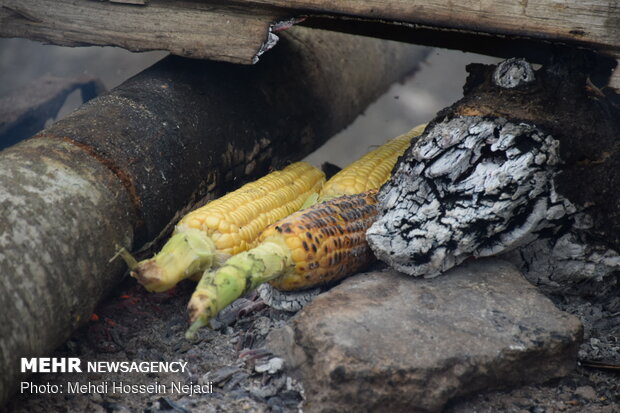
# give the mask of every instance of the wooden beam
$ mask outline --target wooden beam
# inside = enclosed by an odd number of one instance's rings
[[[25,36],[64,45],[111,44],[135,50],[163,49],[179,55],[249,63],[267,40],[270,25],[283,18],[302,15],[359,18],[391,24],[419,25],[495,35],[523,37],[545,41],[583,46],[620,57],[620,6],[606,0],[566,0],[561,2],[550,0],[467,0],[456,2],[444,0],[235,0],[223,3],[203,0],[185,0],[181,1],[153,0],[142,6],[85,0],[0,0],[0,37]]]
[[[553,48],[584,48],[598,52],[597,61],[603,72],[615,64],[618,68],[606,84],[620,95],[620,3],[603,0],[567,0],[559,2],[551,0],[467,0],[456,2],[452,0],[269,0],[233,0],[246,6],[278,7],[307,15],[306,25],[321,28],[428,45],[455,49],[503,57],[522,56],[534,61],[541,61],[538,57],[548,55]]]
[[[206,2],[153,0],[144,6],[86,0],[0,0],[0,37],[23,37],[65,46],[106,45],[118,46],[133,51],[166,50],[176,55],[246,64],[252,63],[268,41],[270,24],[278,19],[278,13],[255,10],[251,13],[230,7],[213,5]]]
[[[240,4],[248,6],[254,5],[273,6],[305,13],[356,17],[396,23],[409,23],[501,35],[524,36],[548,41],[573,43],[620,54],[620,5],[606,0],[564,0],[560,2],[551,0],[464,0],[456,2],[451,0],[256,0],[234,0]]]
[[[226,2],[209,0],[152,0],[141,5],[90,0],[0,0],[0,37],[23,37],[69,46],[90,45],[115,45],[134,51],[167,50],[177,55],[247,64],[255,63],[260,55],[275,44],[278,30],[290,26],[293,17],[304,17],[308,26],[402,40],[494,55],[502,54],[526,56],[530,54],[544,55],[553,47],[578,47],[590,49],[614,60],[620,60],[620,5],[606,0],[467,0],[457,2],[445,0],[231,0]],[[609,85],[617,88],[618,80],[611,80]]]

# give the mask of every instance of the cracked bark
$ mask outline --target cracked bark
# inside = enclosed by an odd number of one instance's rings
[[[618,140],[620,133],[620,111],[590,84],[587,76],[591,68],[578,54],[557,59],[555,63],[534,72],[523,60],[511,59],[498,66],[470,65],[464,98],[441,112],[395,167],[392,178],[380,191],[381,216],[366,235],[377,257],[405,273],[417,276],[433,277],[469,258],[503,254],[518,264],[532,281],[561,291],[588,278],[602,279],[620,268],[620,209],[620,195],[616,189],[620,182]],[[548,254],[539,249],[545,246]]]

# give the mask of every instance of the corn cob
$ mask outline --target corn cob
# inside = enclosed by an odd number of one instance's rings
[[[299,209],[309,196],[318,192],[325,179],[323,173],[318,169],[304,162],[300,162],[287,166],[283,171],[276,171],[187,214],[177,225],[173,235],[158,254],[133,266],[131,273],[148,291],[160,292],[171,288],[183,279],[190,277],[222,262],[229,256],[251,248],[260,232],[269,225]]]
[[[365,233],[377,216],[376,189],[361,194],[339,197],[297,212],[265,229],[259,237],[260,244],[256,247],[231,258],[215,272],[203,276],[188,305],[192,325],[186,334],[190,339],[198,328],[207,324],[208,320],[237,298],[269,280],[282,290],[293,290],[301,286],[322,285],[350,275],[360,270],[374,258],[366,242]]]
[[[409,146],[413,138],[419,136],[424,130],[427,124],[423,124],[416,127],[404,134],[390,140],[374,150],[369,152],[336,174],[329,180],[324,185],[319,194],[319,202],[345,195],[349,195],[361,193],[373,189],[379,189],[389,178],[392,170],[397,160],[405,151]]]
[[[415,127],[408,132],[389,141],[378,148],[370,152],[335,175],[324,185],[320,193],[313,197],[308,198],[303,208],[344,195],[358,194],[373,189],[377,189],[389,178],[391,171],[399,156],[401,156],[410,144],[412,139],[424,131],[426,124]],[[278,288],[285,290],[293,290],[312,287],[317,283],[313,277],[303,280],[283,277],[269,282]],[[200,295],[198,291],[213,283],[214,274],[208,271],[204,274],[195,294],[194,302],[198,302]],[[294,286],[287,286],[293,280]],[[297,272],[304,272],[299,267]],[[193,306],[190,301],[190,311]],[[195,310],[198,314],[201,310]]]
[[[415,127],[405,134],[390,140],[378,148],[370,152],[335,175],[324,185],[320,193],[313,199],[308,200],[305,207],[313,204],[344,195],[359,193],[372,189],[378,189],[387,181],[397,160],[410,145],[412,140],[424,131],[426,124]],[[259,295],[269,306],[290,311],[298,310],[315,295],[319,292],[320,288],[302,284],[298,287],[305,289],[300,292],[287,291],[282,292],[268,284],[261,285],[258,289]],[[269,283],[278,284],[277,280]]]

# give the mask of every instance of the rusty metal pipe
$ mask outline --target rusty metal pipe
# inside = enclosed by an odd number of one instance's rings
[[[392,83],[413,69],[425,53],[418,47],[353,36],[294,27],[258,65],[252,67],[168,57],[107,94],[92,101],[34,137],[0,153],[0,362],[0,405],[8,399],[22,375],[18,374],[20,357],[44,356],[62,343],[81,322],[88,319],[98,301],[120,280],[125,270],[123,263],[108,261],[119,244],[136,248],[157,236],[179,211],[206,195],[221,192],[243,180],[265,173],[269,168],[302,158],[347,124]]]

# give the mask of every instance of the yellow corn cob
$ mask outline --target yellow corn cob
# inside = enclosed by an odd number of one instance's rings
[[[192,228],[206,232],[210,236],[218,250],[230,255],[236,254],[250,248],[262,230],[276,221],[299,209],[307,197],[319,190],[324,182],[324,174],[319,170],[306,162],[298,162],[287,167],[281,171],[275,171],[264,177],[248,184],[204,206],[189,213],[181,219],[176,227],[175,232],[182,232]]]
[[[201,273],[229,256],[251,248],[260,232],[269,225],[301,208],[307,198],[318,192],[325,179],[322,171],[304,162],[300,162],[287,166],[284,170],[271,173],[189,213],[177,224],[174,234],[158,254],[135,265],[131,273],[147,290],[158,292],[170,289],[181,280]]]
[[[350,195],[360,193],[372,189],[379,189],[389,178],[392,170],[397,160],[405,151],[410,145],[412,138],[419,136],[424,130],[427,124],[423,124],[416,127],[404,134],[390,140],[381,146],[371,151],[336,174],[329,180],[324,185],[319,194],[319,202],[344,195]]]
[[[264,282],[270,281],[281,290],[294,290],[328,283],[355,273],[367,265],[374,257],[366,241],[365,232],[375,220],[377,213],[376,189],[361,194],[339,197],[297,212],[269,226],[259,237],[260,243],[257,247],[232,257],[221,267],[209,276],[203,276],[188,305],[192,326],[187,334],[190,339],[197,329],[207,324],[208,320],[237,298]]]

